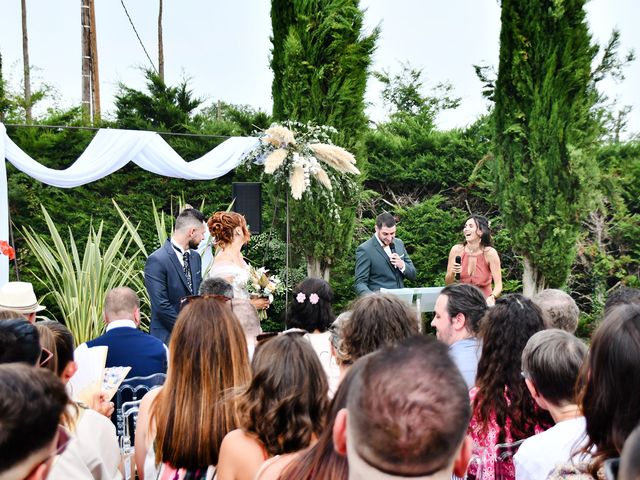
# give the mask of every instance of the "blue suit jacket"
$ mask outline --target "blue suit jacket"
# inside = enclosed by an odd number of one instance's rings
[[[405,263],[405,271],[403,273],[392,265],[388,256],[378,241],[374,236],[360,245],[356,251],[355,278],[355,285],[356,291],[359,295],[373,292],[385,288],[392,289],[404,287],[404,277],[415,281],[416,275],[416,270],[401,240],[397,238],[394,239],[394,244],[398,255],[402,256],[402,259]]]
[[[112,329],[96,339],[87,342],[87,347],[102,346],[108,346],[108,351],[105,367],[126,366],[132,367],[127,376],[129,378],[134,377],[147,376],[157,373],[167,373],[167,355],[165,347],[161,341],[135,328],[125,326]]]
[[[150,333],[167,345],[179,311],[179,302],[182,297],[197,294],[201,281],[201,259],[198,253],[193,250],[189,251],[193,291],[189,291],[186,277],[181,264],[177,257],[176,252],[169,239],[162,246],[148,257],[144,271],[144,280],[151,304],[151,314]]]

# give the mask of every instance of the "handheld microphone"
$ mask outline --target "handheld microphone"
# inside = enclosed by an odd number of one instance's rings
[[[461,256],[456,256],[455,259],[455,263],[457,264],[461,264]],[[457,282],[458,281],[460,280],[460,274],[459,272],[455,274],[455,278]]]
[[[393,241],[389,244],[389,247],[392,255],[396,253],[395,245]],[[393,264],[394,268],[398,268],[395,264],[394,266]]]

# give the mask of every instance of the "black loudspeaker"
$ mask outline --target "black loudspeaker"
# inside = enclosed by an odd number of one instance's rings
[[[232,185],[232,195],[234,200],[233,211],[244,215],[248,225],[251,234],[257,234],[261,233],[261,225],[262,227],[261,216],[262,203],[261,196],[261,184],[252,182],[234,182]]]

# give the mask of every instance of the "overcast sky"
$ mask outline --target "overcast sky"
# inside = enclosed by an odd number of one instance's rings
[[[463,101],[456,111],[442,113],[438,123],[441,128],[461,127],[473,122],[488,107],[481,95],[481,85],[474,73],[472,64],[494,64],[497,68],[500,7],[498,0],[362,0],[368,30],[380,24],[382,33],[375,56],[373,69],[398,72],[402,61],[423,69],[426,88],[448,80]],[[206,98],[208,104],[219,99],[230,103],[245,104],[267,111],[271,110],[271,72],[269,68],[270,2],[266,0],[207,1],[203,0],[164,0],[164,23],[165,74],[168,84],[174,84],[186,77],[196,95]],[[27,0],[30,58],[34,83],[44,82],[55,87],[59,94],[59,104],[66,107],[80,102],[81,90],[80,0]],[[150,67],[149,63],[120,2],[116,0],[96,0],[96,9],[101,95],[103,111],[113,111],[113,99],[119,81],[136,88],[143,88],[144,82],[139,67]],[[592,0],[587,5],[589,22],[594,38],[601,43],[606,41],[615,26],[622,32],[622,51],[633,49],[640,55],[640,29],[636,26],[640,15],[640,3],[635,0]],[[0,51],[3,57],[4,74],[14,87],[20,83],[22,67],[20,1],[0,0]],[[157,0],[123,0],[136,28],[153,62],[157,64]],[[633,105],[630,131],[640,131],[640,60],[626,70],[626,80],[620,84],[610,82],[605,85],[608,96],[619,99],[620,105]],[[378,81],[370,80],[367,93],[370,117],[376,121],[384,118]]]

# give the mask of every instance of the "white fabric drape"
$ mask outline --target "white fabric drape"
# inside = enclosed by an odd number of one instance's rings
[[[181,158],[159,134],[154,132],[111,129],[100,129],[86,149],[72,165],[64,170],[56,170],[44,166],[21,150],[7,135],[5,126],[0,122],[0,155],[21,171],[46,184],[63,188],[70,188],[86,184],[100,179],[116,171],[131,162],[146,170],[159,175],[190,180],[207,180],[220,177],[237,167],[245,155],[257,145],[259,139],[251,137],[231,137],[203,156],[198,159],[188,162]],[[0,171],[0,240],[8,240],[8,198],[6,168],[5,162],[1,162]],[[0,254],[0,286],[8,281],[8,257]]]

